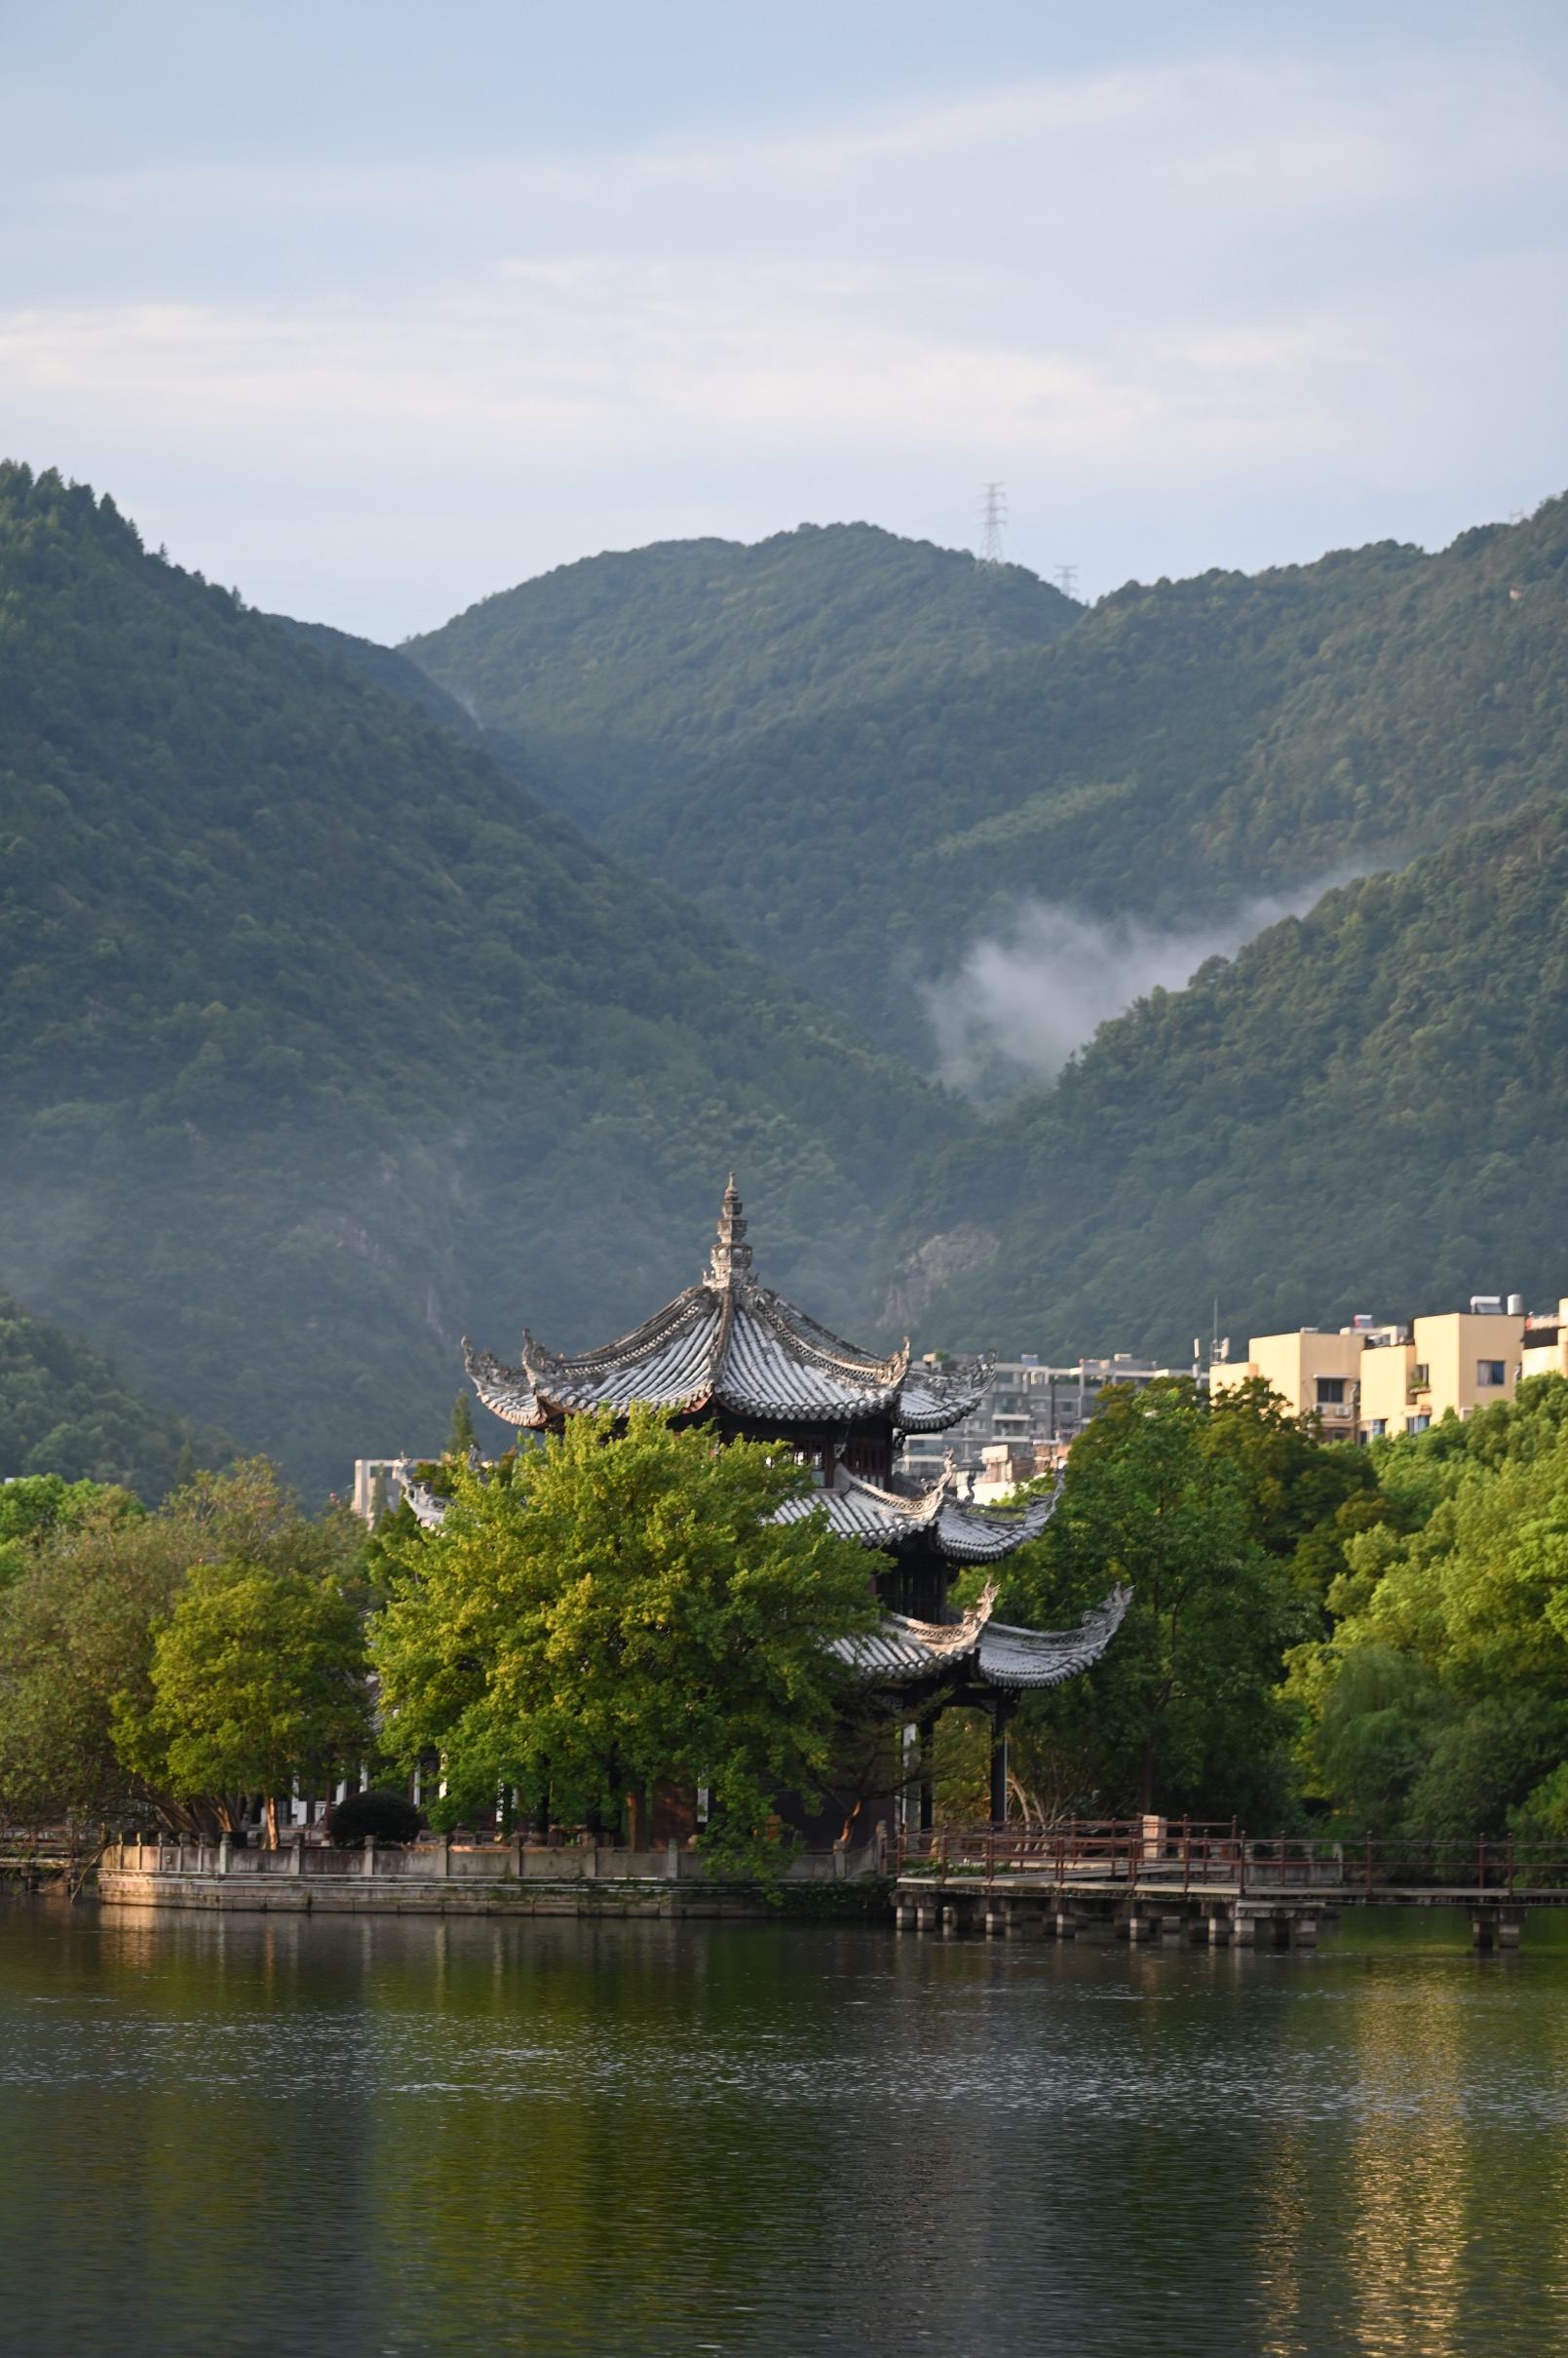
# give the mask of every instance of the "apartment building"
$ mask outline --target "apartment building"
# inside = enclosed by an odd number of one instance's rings
[[[1561,1297],[1554,1313],[1544,1313],[1526,1318],[1521,1342],[1520,1356],[1522,1376],[1552,1372],[1568,1376],[1568,1297]]]
[[[1016,1485],[1052,1469],[1094,1411],[1102,1388],[1111,1382],[1142,1388],[1163,1377],[1193,1374],[1191,1367],[1175,1370],[1123,1353],[1055,1367],[1027,1354],[1012,1362],[998,1362],[974,1414],[942,1434],[908,1436],[897,1466],[900,1474],[918,1481],[935,1482],[950,1450],[966,1490],[973,1480],[973,1495],[981,1502],[1007,1495]]]
[[[1250,1376],[1262,1376],[1295,1414],[1317,1413],[1325,1437],[1364,1441],[1396,1433],[1422,1431],[1451,1411],[1463,1419],[1496,1400],[1511,1398],[1520,1375],[1551,1365],[1568,1373],[1567,1317],[1527,1321],[1521,1296],[1472,1296],[1470,1310],[1422,1316],[1409,1324],[1381,1325],[1364,1316],[1334,1334],[1307,1328],[1292,1334],[1250,1338],[1248,1360],[1211,1368],[1211,1387],[1218,1392]],[[1524,1345],[1527,1332],[1541,1335],[1527,1367]]]

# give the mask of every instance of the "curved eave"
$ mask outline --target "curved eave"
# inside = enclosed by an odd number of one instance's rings
[[[946,1501],[941,1512],[937,1530],[943,1554],[960,1563],[987,1563],[999,1561],[1043,1532],[1055,1509],[1060,1488],[1031,1498],[1021,1514],[1009,1510],[989,1510]]]
[[[979,1407],[994,1367],[994,1352],[971,1360],[945,1371],[934,1371],[922,1365],[909,1371],[902,1383],[895,1419],[905,1433],[927,1433],[944,1430],[970,1416]]]
[[[989,1620],[991,1591],[960,1625],[937,1631],[890,1612],[872,1631],[834,1643],[833,1650],[869,1683],[900,1686],[965,1676],[983,1685],[1013,1691],[1048,1688],[1092,1667],[1103,1655],[1121,1624],[1133,1592],[1124,1585],[1111,1592],[1100,1605],[1089,1609],[1076,1630],[1039,1633]]]
[[[1122,1623],[1132,1595],[1132,1589],[1125,1584],[1112,1591],[1099,1605],[1087,1610],[1077,1630],[1062,1632],[1036,1632],[992,1622],[983,1630],[976,1650],[976,1667],[985,1684],[1014,1689],[1051,1687],[1099,1662]]]
[[[521,1429],[538,1429],[549,1421],[526,1371],[507,1367],[486,1350],[477,1351],[465,1336],[462,1343],[466,1370],[481,1404],[502,1419]]]

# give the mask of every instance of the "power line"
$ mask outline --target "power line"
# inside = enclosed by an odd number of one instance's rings
[[[977,565],[992,567],[1001,565],[1004,561],[1003,537],[1007,520],[1005,485],[998,481],[985,484],[982,511],[982,546],[976,561]]]

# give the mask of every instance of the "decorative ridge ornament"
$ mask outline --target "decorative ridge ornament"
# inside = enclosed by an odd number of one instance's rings
[[[746,1283],[752,1263],[752,1250],[745,1241],[748,1224],[742,1217],[743,1207],[733,1171],[729,1176],[717,1224],[715,1243],[711,1246],[707,1283],[730,1289],[738,1282]]]

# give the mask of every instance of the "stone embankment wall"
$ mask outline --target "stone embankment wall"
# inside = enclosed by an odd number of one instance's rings
[[[514,1842],[422,1842],[405,1847],[332,1848],[295,1839],[273,1851],[193,1839],[112,1846],[103,1853],[98,1870],[98,1895],[106,1904],[269,1912],[681,1916],[756,1915],[775,1912],[754,1887],[713,1879],[700,1855],[677,1844],[643,1852],[587,1846],[536,1848]],[[795,1857],[778,1878],[787,1897],[878,1877],[886,1868],[883,1845],[875,1842]]]

